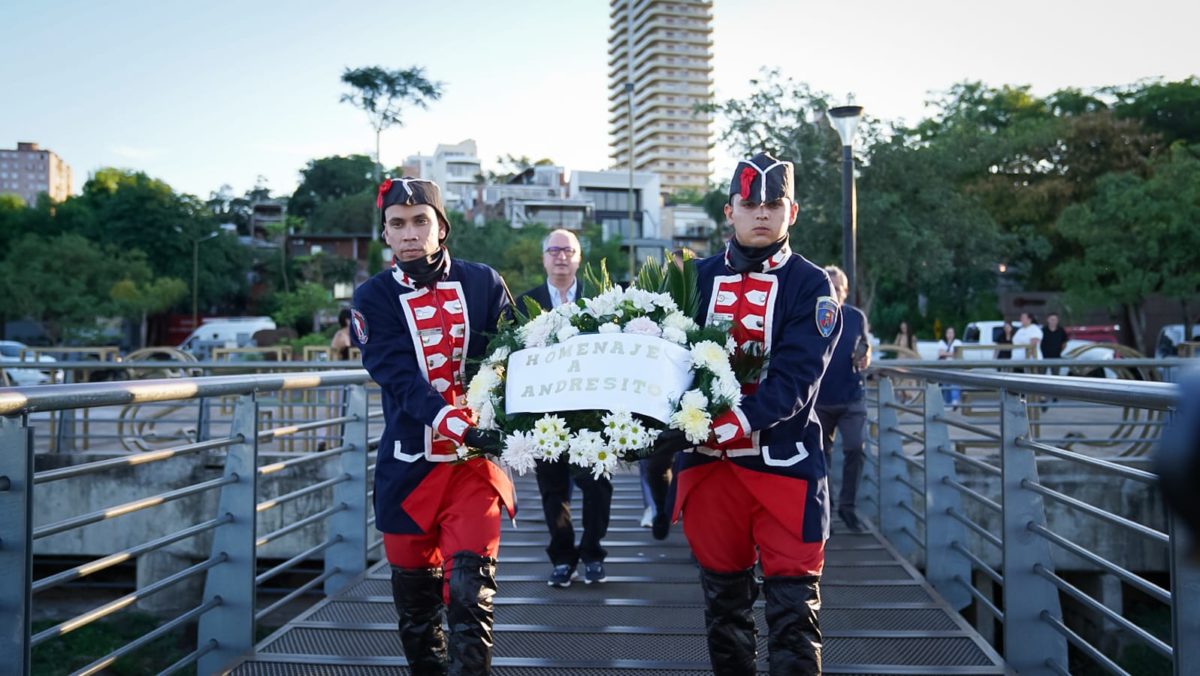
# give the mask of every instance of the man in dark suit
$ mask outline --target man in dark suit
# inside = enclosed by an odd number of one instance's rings
[[[535,470],[550,538],[547,552],[554,567],[547,584],[554,587],[568,587],[576,576],[576,567],[581,559],[584,564],[585,584],[604,582],[606,578],[603,563],[606,553],[599,543],[608,529],[613,488],[610,480],[593,478],[590,474],[575,475],[574,480],[583,493],[583,531],[577,548],[571,519],[570,504],[572,474],[568,461],[564,458],[554,462],[538,462]],[[577,276],[581,260],[581,246],[574,233],[560,229],[551,232],[543,242],[543,262],[547,275],[547,282],[521,295],[516,302],[516,308],[523,312],[526,298],[531,298],[546,310],[590,296],[590,291]]]

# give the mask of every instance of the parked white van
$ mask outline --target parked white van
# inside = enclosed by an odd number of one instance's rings
[[[205,319],[179,347],[180,350],[190,353],[200,359],[207,359],[214,348],[232,348],[253,346],[253,335],[260,330],[273,330],[277,328],[275,323],[270,317],[260,316],[249,316],[245,317],[216,317]]]

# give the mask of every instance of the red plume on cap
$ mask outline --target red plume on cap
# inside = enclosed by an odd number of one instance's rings
[[[751,167],[744,167],[740,175],[740,195],[742,199],[749,199],[751,187],[753,182],[758,175],[758,171]]]
[[[393,184],[393,179],[386,179],[379,187],[377,196],[376,207],[378,208],[382,208],[384,198],[391,188]]]

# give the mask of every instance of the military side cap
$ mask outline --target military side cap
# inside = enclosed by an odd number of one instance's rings
[[[406,177],[386,180],[379,186],[376,204],[380,211],[382,222],[386,222],[383,214],[389,206],[400,204],[409,205],[428,205],[432,207],[440,220],[445,226],[448,234],[450,227],[450,223],[446,215],[441,190],[437,183],[432,180]]]
[[[793,166],[791,162],[779,160],[764,152],[758,154],[751,158],[740,161],[734,171],[729,190],[730,195],[737,195],[742,199],[758,203],[768,203],[784,197],[793,198]]]

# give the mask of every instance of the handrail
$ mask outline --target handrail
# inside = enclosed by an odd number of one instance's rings
[[[955,369],[941,370],[926,367],[886,366],[872,366],[880,372],[906,377],[915,377],[937,382],[988,389],[1001,389],[1020,394],[1033,394],[1051,397],[1063,397],[1090,402],[1166,410],[1172,409],[1179,396],[1179,389],[1175,384],[1124,380],[1118,383],[1084,377],[969,372],[960,369],[973,366],[969,363],[959,363]],[[1125,365],[1109,361],[1107,367]],[[1053,360],[1047,360],[1036,364],[1048,364]],[[1161,366],[1162,359],[1154,363]]]
[[[366,384],[370,378],[365,370],[340,370],[322,373],[280,374],[262,374],[181,379],[162,379],[116,383],[96,383],[47,385],[0,389],[0,416],[14,416],[33,412],[134,404],[152,402],[186,400],[210,397],[241,395],[267,391],[299,390],[325,386]]]

